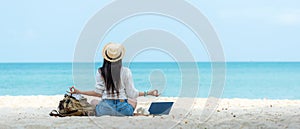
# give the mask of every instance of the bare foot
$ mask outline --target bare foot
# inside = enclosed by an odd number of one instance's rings
[[[135,109],[137,105],[137,100],[135,99],[128,98],[128,102],[131,106],[132,105],[133,108]]]
[[[96,106],[99,102],[100,101],[96,99],[92,99],[94,100],[91,100],[90,104],[94,106]]]

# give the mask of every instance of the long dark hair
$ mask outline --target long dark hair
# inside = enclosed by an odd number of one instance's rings
[[[107,92],[110,94],[114,95],[114,91],[116,91],[118,97],[119,97],[119,93],[120,83],[120,75],[122,64],[122,60],[120,60],[116,62],[111,62],[104,59],[103,64],[101,68],[98,68],[101,70],[101,74],[104,79],[105,84]]]

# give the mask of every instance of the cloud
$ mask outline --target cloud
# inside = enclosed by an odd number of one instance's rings
[[[228,19],[261,19],[268,19],[273,16],[273,9],[271,8],[230,8],[232,9],[221,10],[219,11],[219,15],[221,18]]]
[[[282,13],[277,16],[277,21],[282,24],[287,25],[300,25],[300,10],[293,10],[295,11],[290,11]]]
[[[32,40],[37,38],[37,34],[35,30],[31,29],[27,29],[24,34],[24,38],[27,40]]]
[[[245,22],[243,21],[251,22],[255,21],[278,25],[293,25],[295,26],[300,25],[300,9],[296,9],[286,8],[279,9],[274,7],[258,7],[254,8],[239,8],[224,10],[220,10],[218,14],[220,15],[218,16],[224,20],[231,22]]]

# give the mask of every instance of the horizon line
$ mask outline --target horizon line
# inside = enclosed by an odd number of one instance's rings
[[[299,63],[300,61],[224,61],[226,63]],[[43,62],[0,62],[0,64],[11,64],[16,63],[14,64],[22,63],[26,64],[27,63],[42,63],[40,64],[45,63],[103,63],[103,61],[95,62],[59,62],[61,61],[55,62],[47,62],[41,61]],[[179,62],[171,61],[133,61],[135,62],[130,62],[130,63],[193,63],[193,61],[177,61]],[[223,62],[223,61],[195,61],[195,63],[218,63]],[[129,63],[129,62],[123,62],[124,63]]]

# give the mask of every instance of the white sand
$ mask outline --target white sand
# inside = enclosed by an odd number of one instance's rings
[[[148,129],[157,128],[169,128],[173,127],[178,128],[292,128],[290,129],[300,128],[300,100],[269,100],[265,99],[261,100],[237,99],[222,99],[218,107],[207,122],[201,123],[200,118],[206,99],[187,99],[165,98],[161,97],[155,98],[151,97],[147,98],[142,97],[138,99],[139,103],[137,107],[149,107],[150,101],[174,101],[175,105],[171,111],[170,115],[158,116],[144,116],[122,117],[105,116],[97,117],[66,117],[62,118],[56,117],[52,117],[48,115],[51,110],[57,108],[59,100],[63,99],[63,95],[57,96],[20,96],[16,97],[8,96],[0,96],[0,117],[1,115],[0,126],[1,129],[16,128],[34,128],[38,129],[51,128],[59,128],[63,129],[68,128],[150,128]]]

